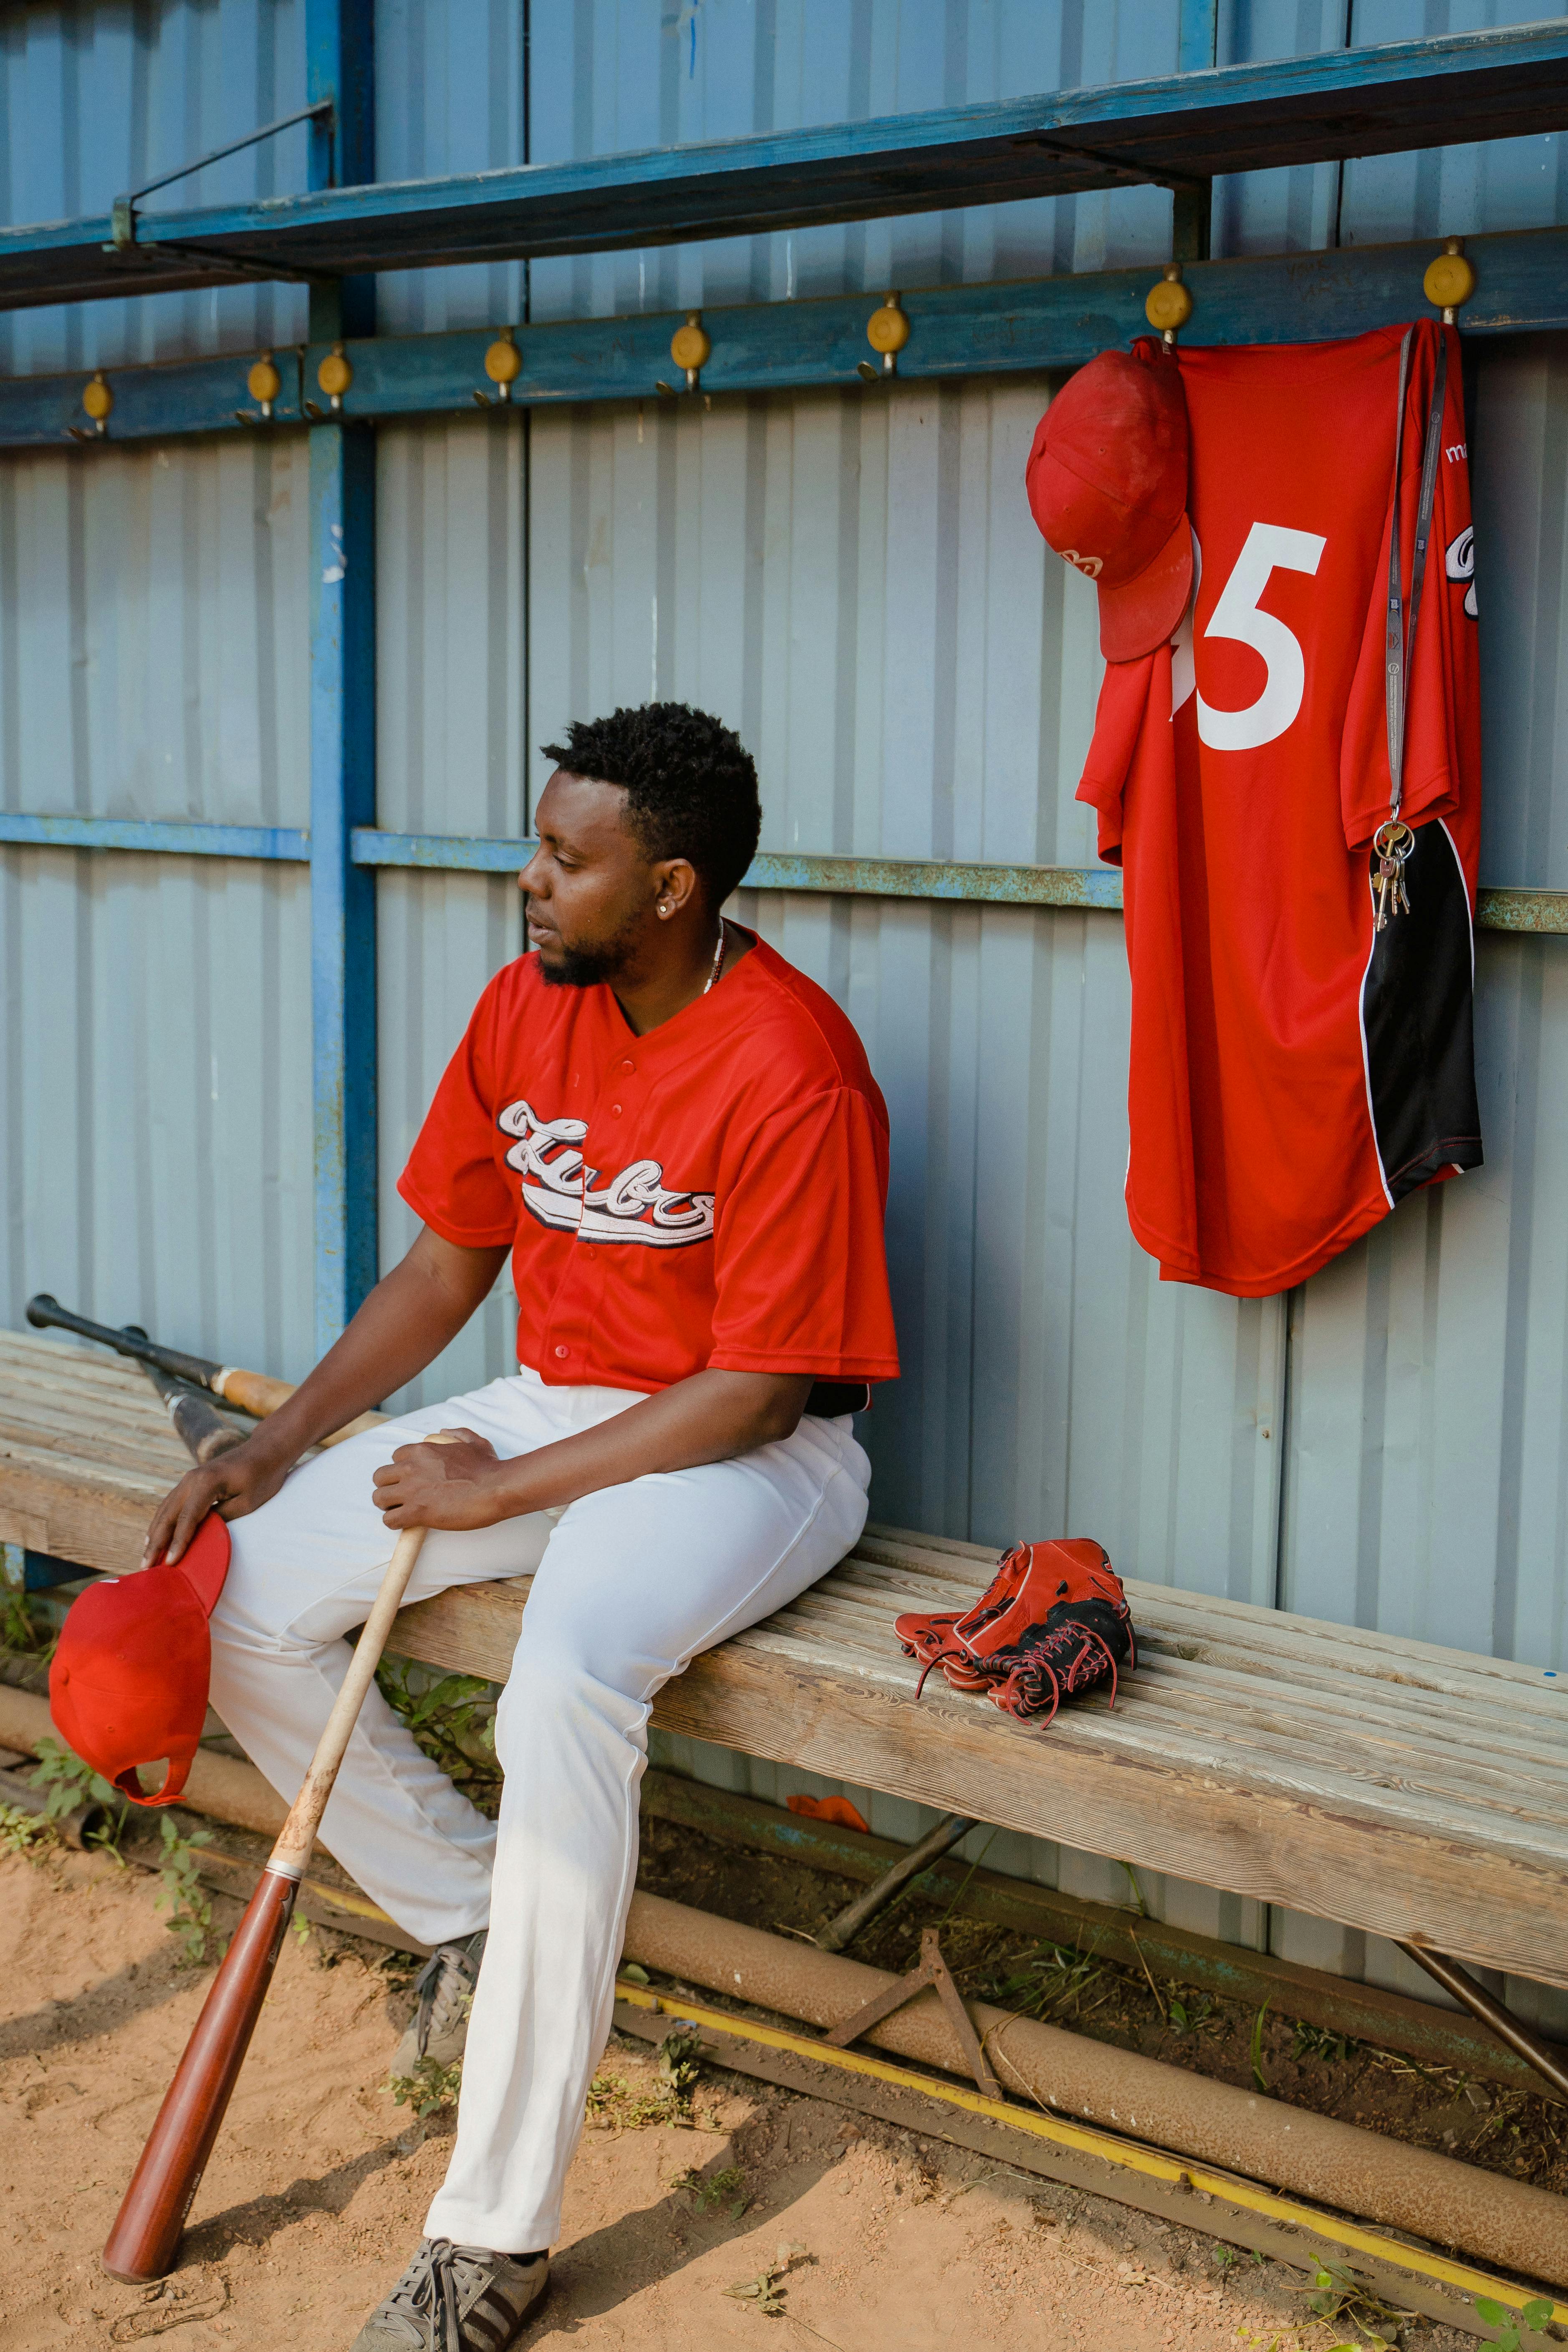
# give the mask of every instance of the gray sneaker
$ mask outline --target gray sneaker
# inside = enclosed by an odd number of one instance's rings
[[[393,2078],[414,2078],[420,2060],[427,2058],[441,2068],[454,2064],[464,2053],[470,2009],[488,1935],[483,1929],[464,1942],[439,1946],[416,1982],[416,2010],[393,2056],[389,2072]]]
[[[355,2339],[351,2352],[502,2352],[513,2344],[542,2300],[549,2282],[549,2256],[543,2252],[523,2260],[476,2247],[461,2246],[443,2239],[426,2239],[391,2294],[372,2313]]]

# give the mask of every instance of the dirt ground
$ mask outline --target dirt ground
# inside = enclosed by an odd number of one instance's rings
[[[211,1977],[186,1964],[153,1903],[157,1882],[105,1856],[58,1850],[0,1860],[0,2177],[10,2253],[0,2272],[0,2352],[86,2351],[161,2338],[172,2352],[345,2352],[363,2315],[411,2253],[449,2147],[449,2119],[413,2122],[381,2087],[408,2002],[406,1969],[321,1931],[289,1945],[173,2278],[152,2291],[110,2283],[96,2260],[129,2173]],[[1297,2277],[1178,2229],[893,2129],[847,2121],[841,2109],[721,2074],[703,2078],[688,2125],[636,2119],[668,2108],[649,2054],[618,2042],[606,2056],[589,2130],[572,2174],[551,2299],[524,2340],[531,2348],[572,2339],[586,2352],[708,2352],[708,2347],[826,2343],[842,2352],[1324,2352],[1357,2332],[1306,2316]],[[725,2290],[757,2280],[784,2244],[791,2252],[775,2317]],[[1406,2339],[1426,2352],[1459,2352],[1468,2340],[1423,2325]],[[226,1934],[237,1907],[219,1899],[213,1926]]]

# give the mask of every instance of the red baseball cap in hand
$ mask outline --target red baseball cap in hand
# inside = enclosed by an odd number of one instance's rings
[[[174,1802],[181,1793],[203,1732],[212,1660],[208,1619],[223,1588],[231,1550],[227,1525],[215,1514],[208,1514],[177,1566],[163,1560],[126,1578],[100,1580],[80,1594],[68,1612],[50,1668],[49,1696],[53,1722],[70,1748],[135,1803],[155,1805]],[[166,1777],[155,1795],[143,1792],[135,1768],[167,1759]]]
[[[1189,453],[1188,422],[1178,362],[1160,345],[1142,337],[1130,353],[1104,352],[1073,375],[1039,422],[1026,468],[1026,487],[1032,511],[1043,535],[1062,558],[1095,579],[1099,593],[1101,650],[1109,661],[1138,659],[1174,634],[1192,592],[1193,555],[1186,506]]]

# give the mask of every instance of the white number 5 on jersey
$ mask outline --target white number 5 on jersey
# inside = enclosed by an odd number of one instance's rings
[[[1216,709],[1197,694],[1197,726],[1202,743],[1215,750],[1247,751],[1263,747],[1283,736],[1298,716],[1304,695],[1305,669],[1300,643],[1280,619],[1259,609],[1258,602],[1275,568],[1315,575],[1327,541],[1321,536],[1274,524],[1255,521],[1204,632],[1205,638],[1226,638],[1249,645],[1262,658],[1267,672],[1262,691],[1255,701],[1239,710]],[[1195,688],[1195,678],[1183,659],[1179,639],[1174,710]],[[1180,633],[1190,639],[1190,618]]]

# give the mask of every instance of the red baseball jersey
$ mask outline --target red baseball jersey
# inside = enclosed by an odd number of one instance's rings
[[[1472,936],[1479,821],[1479,719],[1473,545],[1458,340],[1427,320],[1412,332],[1399,504],[1407,615],[1421,468],[1440,334],[1447,337],[1447,380],[1429,551],[1407,685],[1402,814],[1415,833],[1404,879],[1410,908],[1374,929],[1373,835],[1391,812],[1385,703],[1385,617],[1402,329],[1320,345],[1181,351],[1192,437],[1189,506],[1198,572],[1194,602],[1175,638],[1140,661],[1108,667],[1080,796],[1098,809],[1100,855],[1124,866],[1126,935],[1131,974],[1130,1223],[1165,1276],[1245,1297],[1277,1293],[1307,1278],[1419,1186],[1481,1163],[1471,1035]]]
[[[549,987],[531,953],[506,966],[488,985],[441,1082],[398,1187],[405,1202],[434,1230],[460,1246],[510,1245],[520,1311],[517,1357],[550,1383],[658,1390],[709,1367],[869,1381],[896,1378],[899,1369],[883,1245],[889,1138],[886,1108],[854,1028],[829,996],[761,941],[711,991],[642,1037],[632,1032],[609,986]]]

